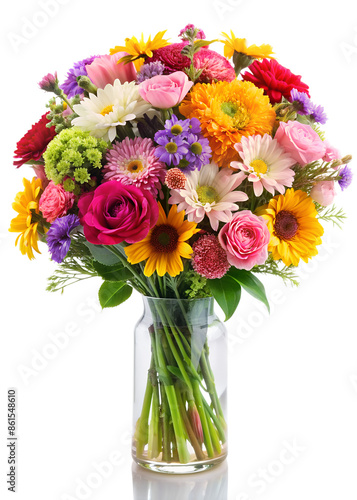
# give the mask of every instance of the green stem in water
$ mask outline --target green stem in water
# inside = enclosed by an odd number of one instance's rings
[[[198,460],[204,460],[204,455],[201,447],[195,434],[193,430],[190,422],[184,405],[182,399],[179,389],[176,386],[176,396],[180,409],[181,415],[187,431],[189,438]]]
[[[138,421],[135,434],[136,444],[136,453],[139,458],[143,455],[144,448],[148,441],[148,425],[151,403],[153,391],[152,374],[152,370],[154,369],[154,358],[152,357],[150,366],[150,370],[148,372],[147,383],[145,392],[143,405],[141,414]]]
[[[199,387],[198,381],[193,380],[193,393],[198,412],[200,417],[203,433],[204,439],[204,443],[207,451],[208,457],[213,458],[214,454],[210,432],[208,424],[204,407],[202,401],[202,396],[200,392]]]

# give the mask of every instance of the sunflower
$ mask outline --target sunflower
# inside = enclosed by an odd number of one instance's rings
[[[136,69],[139,70],[144,61],[144,58],[149,57],[150,59],[153,55],[153,51],[166,46],[170,44],[168,41],[163,39],[163,37],[167,30],[158,32],[151,41],[151,34],[146,43],[144,40],[144,36],[142,32],[140,41],[134,36],[131,38],[125,38],[125,46],[116,46],[110,50],[110,55],[114,54],[118,52],[125,52],[129,54],[121,58],[118,62],[129,62],[134,61]]]
[[[286,191],[285,195],[278,195],[271,199],[268,204],[260,207],[256,210],[255,214],[266,219],[271,236],[268,248],[271,253],[274,260],[282,260],[286,266],[292,265],[297,266],[301,258],[304,262],[308,262],[308,259],[318,253],[316,246],[322,243],[321,238],[324,232],[323,228],[316,218],[317,212],[314,204],[310,196],[306,193],[300,190],[295,191],[291,188]]]
[[[144,271],[144,275],[148,277],[152,275],[156,270],[159,276],[163,276],[166,272],[173,277],[179,274],[183,269],[183,264],[181,258],[190,259],[193,251],[190,245],[186,242],[197,232],[196,223],[192,222],[184,221],[185,211],[177,212],[177,206],[173,204],[167,217],[165,211],[159,202],[159,217],[157,223],[149,232],[146,238],[125,248],[126,255],[130,264],[136,264],[147,259]]]
[[[231,29],[231,36],[223,32],[221,33],[225,38],[225,40],[220,40],[221,43],[224,43],[224,56],[228,58],[228,59],[234,56],[234,52],[244,54],[254,59],[272,58],[273,51],[271,46],[267,44],[260,45],[262,46],[252,45],[248,47],[246,43],[246,39],[242,38],[236,38],[236,37]]]
[[[243,136],[271,134],[276,116],[267,96],[263,96],[263,89],[259,89],[249,82],[235,80],[231,82],[222,81],[210,84],[196,84],[180,106],[179,111],[187,118],[199,118],[203,135],[209,139],[209,143],[213,153],[213,161],[220,166],[229,166],[230,162],[240,158],[233,145],[238,143]]]
[[[24,178],[23,182],[25,190],[16,194],[15,201],[12,205],[13,209],[19,214],[16,217],[12,219],[9,230],[11,232],[20,232],[15,242],[15,246],[20,241],[19,247],[22,254],[27,255],[30,260],[34,259],[33,249],[40,254],[37,243],[38,241],[38,222],[32,222],[33,218],[33,211],[37,214],[39,214],[39,200],[42,193],[42,184],[41,179],[33,178],[31,182]]]

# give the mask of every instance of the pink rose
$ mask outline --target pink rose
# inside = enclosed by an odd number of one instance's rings
[[[118,60],[124,56],[129,55],[125,52],[119,52],[112,55],[106,55],[95,58],[91,64],[86,66],[86,69],[89,77],[93,84],[99,88],[103,88],[108,84],[113,84],[116,79],[119,79],[121,83],[135,81],[137,73],[133,63],[131,62],[127,64],[122,63],[118,63]]]
[[[325,153],[326,147],[324,143],[316,132],[309,125],[303,124],[297,121],[289,121],[286,123],[281,121],[276,133],[275,138],[280,144],[292,157],[298,163],[302,166],[319,159],[323,158]]]
[[[50,181],[43,193],[40,199],[39,208],[42,213],[44,218],[50,223],[54,222],[57,218],[61,217],[67,214],[68,210],[72,208],[75,198],[75,194],[65,191],[60,184],[56,185],[53,181]]]
[[[251,270],[254,265],[259,265],[264,263],[269,255],[267,249],[270,238],[270,233],[267,226],[267,222],[262,217],[254,215],[250,210],[244,210],[236,213],[230,221],[223,226],[218,236],[219,241],[222,247],[226,250],[228,261],[231,265],[239,269]]]
[[[333,201],[336,194],[334,181],[320,181],[315,184],[312,189],[310,194],[311,198],[322,206],[326,206],[330,205]]]
[[[324,157],[322,159],[327,162],[330,162],[334,160],[342,158],[341,157],[339,151],[328,143],[326,140],[324,143],[326,148]]]
[[[149,231],[156,224],[159,214],[158,205],[149,190],[142,190],[132,185],[125,185],[115,180],[104,183],[91,192],[82,195],[78,202],[80,221],[83,227],[85,237],[92,244],[114,245],[122,242],[133,243],[140,241],[146,237]]]
[[[139,92],[142,98],[153,106],[160,109],[167,109],[178,105],[184,98],[193,85],[193,82],[190,81],[185,73],[180,70],[169,75],[158,75],[146,80],[139,85]]]

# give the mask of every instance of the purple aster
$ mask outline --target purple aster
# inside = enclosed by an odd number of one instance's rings
[[[155,155],[162,161],[169,165],[173,164],[173,165],[177,166],[184,157],[184,156],[188,151],[187,144],[181,136],[174,137],[170,137],[166,135],[159,135],[159,131],[155,136],[155,141],[160,145],[156,149]]]
[[[60,218],[56,219],[51,226],[46,235],[46,239],[51,255],[52,260],[60,264],[64,259],[70,247],[71,241],[70,232],[76,227],[80,225],[79,219],[77,215],[70,214]]]
[[[314,106],[307,94],[303,92],[300,92],[295,88],[291,90],[290,97],[291,102],[294,104],[295,109],[299,115],[309,115],[312,113]]]
[[[63,84],[59,86],[67,96],[68,98],[72,98],[77,94],[83,94],[83,89],[77,85],[77,77],[82,76],[88,76],[86,69],[86,66],[92,63],[95,58],[100,56],[92,56],[74,64],[73,68],[70,69],[67,74],[67,78]]]
[[[137,81],[139,84],[146,80],[158,75],[162,75],[165,69],[165,68],[164,64],[160,61],[157,61],[145,64],[141,67],[140,71],[137,75]]]
[[[204,165],[210,163],[210,159],[212,154],[212,151],[208,140],[202,136],[198,136],[193,134],[189,134],[187,138],[188,146],[189,150],[185,157],[185,158],[190,164],[190,168],[186,168],[186,170],[194,170],[195,168],[199,170]]]
[[[340,169],[339,174],[341,177],[338,181],[338,183],[343,191],[350,186],[351,183],[353,178],[353,174],[351,168],[347,165]]]
[[[327,122],[327,117],[324,111],[324,110],[323,106],[319,105],[316,105],[315,107],[314,105],[311,113],[311,117],[317,122],[323,125],[324,124]]]
[[[185,137],[189,131],[190,127],[190,119],[180,120],[174,114],[171,118],[165,121],[165,126],[164,130],[160,130],[157,134],[157,138],[164,136],[169,138],[176,137],[180,136]],[[156,135],[155,138],[156,141]]]
[[[188,121],[190,121],[189,130],[192,134],[197,134],[195,135],[201,134],[201,125],[199,119],[195,118],[192,118]]]

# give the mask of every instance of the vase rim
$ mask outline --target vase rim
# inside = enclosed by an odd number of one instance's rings
[[[164,300],[175,301],[189,302],[200,301],[209,301],[214,299],[213,296],[196,298],[187,298],[167,297],[155,297],[144,295],[141,296],[145,299],[149,299],[155,301],[160,301]]]

